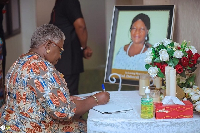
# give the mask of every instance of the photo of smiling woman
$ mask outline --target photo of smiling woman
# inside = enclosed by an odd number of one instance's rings
[[[146,58],[146,54],[145,53],[151,46],[152,45],[148,42],[149,40],[149,35],[148,35],[150,28],[150,19],[148,15],[141,13],[139,14],[133,18],[130,28],[130,30],[131,42],[121,47],[116,56],[114,60],[113,68],[120,69],[131,70],[146,71],[145,67],[145,63],[144,59]]]

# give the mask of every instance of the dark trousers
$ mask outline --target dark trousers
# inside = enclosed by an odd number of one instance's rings
[[[64,77],[67,84],[67,86],[69,90],[71,96],[74,95],[78,95],[79,93],[78,92],[79,78],[80,74],[74,74],[72,75],[65,75]]]

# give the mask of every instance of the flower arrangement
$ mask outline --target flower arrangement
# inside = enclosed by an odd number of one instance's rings
[[[193,104],[193,108],[198,112],[200,112],[200,91],[198,87],[194,85],[192,88],[189,88],[183,87],[184,93],[185,91],[186,97],[185,96],[184,100],[190,100]]]
[[[162,41],[155,44],[146,52],[147,56],[145,60],[146,64],[145,67],[148,71],[149,74],[153,77],[157,76],[163,78],[165,78],[165,68],[166,66],[170,66],[176,69],[177,77],[177,83],[181,88],[184,87],[190,87],[194,85],[195,80],[195,76],[194,72],[197,68],[197,64],[199,64],[200,62],[198,59],[200,56],[197,52],[196,48],[195,47],[190,45],[190,42],[184,41],[180,44],[172,41],[173,40],[167,39],[162,40]]]

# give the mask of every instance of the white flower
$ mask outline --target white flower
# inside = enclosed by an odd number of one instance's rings
[[[194,104],[192,105],[196,105],[195,106],[199,104],[200,104],[200,101],[198,101]]]
[[[193,94],[191,98],[194,102],[195,101],[199,100],[200,96],[200,95],[196,94],[194,94],[194,96]]]
[[[192,92],[192,88],[185,88],[184,92],[187,93],[191,93]]]
[[[182,51],[178,50],[175,51],[173,56],[176,58],[182,58],[183,54],[184,55]]]
[[[174,42],[174,47],[176,48],[181,47],[179,43]]]
[[[152,56],[153,55],[152,50],[152,48],[150,48],[145,52],[146,54],[146,56]]]
[[[198,89],[199,91],[199,87],[195,85],[193,85],[194,90],[195,89]]]
[[[193,54],[197,53],[197,51],[195,47],[193,46],[189,46],[189,48],[192,52]]]
[[[185,49],[186,52],[190,50],[187,46]]]
[[[197,93],[200,91],[196,88],[194,88],[193,87],[192,92]]]
[[[200,112],[200,104],[199,104],[195,107],[196,111]]]
[[[159,52],[161,62],[162,61],[169,61],[169,56],[166,49],[161,49]]]
[[[158,42],[154,44],[153,47],[155,48],[159,46],[161,44]]]
[[[148,69],[148,73],[153,77],[155,77],[156,76],[158,72],[158,68],[156,67],[151,67]]]
[[[150,56],[146,57],[144,61],[145,61],[146,64],[150,64],[152,62],[153,56]]]
[[[172,40],[165,38],[166,39],[162,40],[164,46],[166,46],[172,42]]]
[[[189,95],[191,96],[195,94],[195,92],[190,92]]]

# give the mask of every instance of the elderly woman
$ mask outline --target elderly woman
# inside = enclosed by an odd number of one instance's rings
[[[67,84],[64,80],[61,73],[56,70],[54,66],[61,57],[63,50],[63,45],[65,37],[63,33],[60,29],[53,25],[49,24],[45,24],[37,28],[32,37],[31,42],[31,48],[28,53],[21,55],[11,67],[8,72],[6,78],[6,84],[7,94],[6,103],[1,109],[1,117],[0,124],[1,130],[6,132],[35,133],[51,133],[74,132],[76,133],[81,132],[86,132],[86,125],[85,121],[81,120],[80,117],[82,115],[94,106],[99,105],[106,104],[109,100],[109,93],[105,92],[101,92],[91,96],[83,100],[81,100],[74,96],[70,97],[69,90],[68,92]]]

